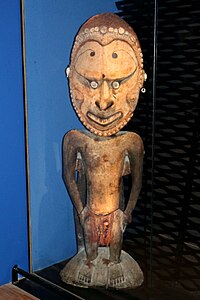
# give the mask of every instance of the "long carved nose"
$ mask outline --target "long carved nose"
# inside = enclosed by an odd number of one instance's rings
[[[114,103],[111,99],[110,101],[111,91],[109,87],[107,82],[105,81],[103,81],[103,82],[100,88],[101,88],[100,93],[100,99],[95,102],[96,106],[100,109],[98,110],[104,111],[108,109],[113,106]]]

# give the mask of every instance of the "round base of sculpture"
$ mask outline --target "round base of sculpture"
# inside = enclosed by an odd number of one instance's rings
[[[98,257],[88,265],[86,263],[86,255],[84,249],[80,251],[68,262],[64,268],[60,273],[61,278],[63,282],[73,285],[86,288],[89,287],[100,287],[118,289],[131,288],[135,288],[141,285],[143,281],[143,274],[138,264],[129,254],[124,251],[121,252],[121,262],[116,264],[112,263],[107,264],[109,257],[109,247],[103,247],[98,249]]]

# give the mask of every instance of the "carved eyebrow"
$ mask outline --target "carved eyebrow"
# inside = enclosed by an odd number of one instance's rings
[[[111,82],[116,81],[120,82],[120,83],[125,81],[131,78],[135,73],[138,67],[137,65],[135,69],[131,74],[127,75],[129,76],[113,79],[115,80],[110,80]]]
[[[85,77],[85,76],[81,74],[75,69],[75,71],[78,75],[80,77],[80,81],[82,81],[85,85],[86,81],[90,84],[93,80],[94,81],[98,82],[99,85],[101,85],[103,81],[104,80],[97,80],[99,79]]]
[[[79,76],[84,79],[90,82],[93,81],[95,81],[100,82],[104,80],[103,78],[98,79],[95,77],[89,77],[85,76],[78,71],[77,70],[75,66],[74,70],[75,68],[75,71],[78,75]]]
[[[75,70],[76,72],[81,78],[90,82],[93,81],[97,81],[98,83],[102,83],[104,80],[110,82],[112,82],[117,81],[121,83],[121,82],[125,82],[131,78],[135,73],[138,67],[137,65],[135,69],[131,74],[127,75],[129,76],[119,78],[115,78],[111,80],[107,79],[107,80],[102,78],[101,80],[100,78],[100,80],[93,77],[87,77],[79,73],[76,69],[75,67]]]

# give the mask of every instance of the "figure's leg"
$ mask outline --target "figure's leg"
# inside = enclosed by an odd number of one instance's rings
[[[111,235],[110,246],[110,261],[114,263],[118,263],[120,262],[120,258],[122,246],[123,236],[123,218],[124,220],[123,212],[120,210],[118,210],[114,212],[114,217]]]
[[[120,287],[122,283],[123,284],[124,280],[124,276],[122,267],[120,263],[120,259],[122,246],[123,236],[123,225],[124,215],[122,211],[121,210],[117,210],[114,214],[114,219],[113,223],[112,230],[110,245],[110,255],[109,262],[110,260],[109,267],[109,286],[115,288]]]
[[[92,242],[88,239],[89,238],[85,236],[85,248],[87,260],[86,263],[89,267],[90,266],[92,265],[92,261],[96,259],[98,255],[98,246],[97,242]]]
[[[116,264],[120,262],[120,258],[122,245],[123,235],[123,224],[124,216],[123,212],[119,209],[113,213],[113,218],[111,230],[111,236],[109,242],[110,246],[109,247],[110,255],[109,259],[104,258],[103,260],[104,264],[108,264],[112,263]]]
[[[87,286],[88,285],[92,282],[91,281],[93,270],[93,266],[94,266],[93,262],[98,255],[98,245],[97,240],[94,239],[93,231],[91,230],[94,230],[94,226],[91,225],[92,221],[90,217],[89,217],[85,220],[84,225],[84,239],[86,255],[86,261],[82,266],[79,272],[79,277],[78,275],[79,283],[80,283]]]
[[[98,255],[98,246],[97,239],[95,235],[96,233],[96,229],[92,221],[92,219],[93,218],[89,217],[85,220],[84,227],[84,235],[85,249],[87,258],[87,262],[89,263],[95,259]]]

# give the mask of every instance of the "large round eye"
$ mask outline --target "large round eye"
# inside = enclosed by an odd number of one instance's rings
[[[98,86],[98,82],[94,81],[91,81],[90,84],[91,88],[96,89]]]
[[[117,89],[119,88],[120,84],[118,81],[113,81],[111,85],[112,85],[112,88]]]

